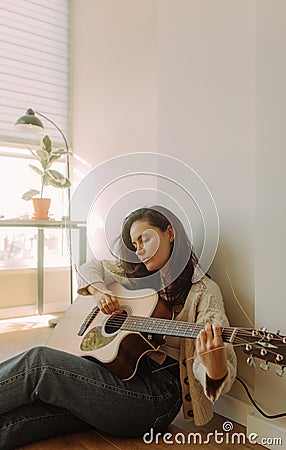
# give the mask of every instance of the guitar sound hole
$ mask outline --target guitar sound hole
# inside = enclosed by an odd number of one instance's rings
[[[107,321],[106,322],[104,327],[104,331],[106,335],[115,333],[116,332],[120,329],[123,324],[124,323],[127,316],[127,311],[125,310],[123,310],[123,312],[119,314],[116,313],[111,315]]]

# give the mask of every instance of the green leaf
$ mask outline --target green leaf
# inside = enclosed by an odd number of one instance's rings
[[[62,188],[67,188],[71,186],[71,183],[69,179],[67,178],[65,178],[65,182],[62,186]]]
[[[55,154],[59,154],[62,155],[69,154],[71,155],[72,153],[71,152],[64,149],[58,149],[56,150],[55,150],[51,153]]]
[[[22,195],[22,199],[27,201],[30,200],[37,195],[41,194],[40,193],[40,191],[36,190],[32,190],[34,189],[30,190],[26,192]]]
[[[50,180],[50,185],[57,188],[63,188],[63,186],[62,182],[57,181],[53,179]]]
[[[56,181],[61,181],[65,179],[65,176],[59,172],[55,170],[51,170],[51,168],[48,172],[51,177]]]
[[[49,157],[49,153],[46,150],[40,149],[36,151],[37,154],[41,161],[48,161]]]
[[[53,150],[50,154],[49,158],[46,169],[47,168],[51,167],[54,162],[58,160],[64,155],[71,154],[71,152],[69,152],[63,149],[59,149],[57,150]]]
[[[45,173],[40,169],[37,167],[33,165],[29,164],[29,167],[37,173],[37,174],[42,175]]]
[[[61,158],[61,155],[58,155],[54,153],[52,154],[51,155],[47,164],[47,168],[51,167],[54,162]]]
[[[42,144],[43,144],[42,146],[43,150],[47,151],[49,154],[52,150],[52,146],[51,141],[48,135],[45,135],[42,140]]]
[[[71,185],[69,180],[63,175],[59,172],[55,170],[48,170],[47,172],[51,177],[50,184],[55,187],[64,188],[68,187]]]
[[[50,181],[50,185],[54,186],[52,187],[63,188],[67,188],[71,186],[71,184],[69,180],[67,179],[66,178],[64,182],[62,181],[60,182],[53,179]]]
[[[44,174],[42,178],[42,182],[43,186],[47,186],[50,185],[51,178],[49,174],[47,172],[45,173]]]

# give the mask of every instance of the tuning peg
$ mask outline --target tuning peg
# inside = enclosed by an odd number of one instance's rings
[[[283,366],[281,367],[276,370],[276,374],[280,377],[281,377],[285,376],[286,372],[285,374],[285,367]]]
[[[266,327],[262,327],[259,329],[263,332],[266,332],[267,330],[267,328]]]
[[[269,366],[267,362],[264,362],[260,363],[260,368],[265,371],[268,371],[269,370]]]
[[[265,340],[269,342],[270,341],[273,339],[273,334],[269,333],[268,333],[265,338]]]
[[[262,348],[260,351],[261,356],[266,356],[268,352],[267,351],[266,349]]]
[[[247,364],[250,366],[255,365],[255,363],[254,359],[252,355],[250,355],[246,360]]]
[[[286,336],[284,336],[282,340],[283,344],[286,344]]]
[[[278,353],[275,359],[275,362],[279,363],[280,362],[284,359],[283,355],[279,354]]]
[[[252,349],[252,345],[248,344],[247,343],[245,347],[246,351],[250,352]]]

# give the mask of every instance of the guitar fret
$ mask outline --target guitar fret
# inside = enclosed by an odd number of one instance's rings
[[[201,326],[197,324],[196,324],[193,330],[192,337],[195,338],[196,338],[199,333],[200,329],[201,331],[202,326]],[[197,328],[200,328],[199,332],[198,330],[197,332]]]
[[[234,341],[237,330],[237,328],[234,328],[232,333],[229,339],[229,342],[232,343],[234,342],[232,341]]]
[[[150,333],[183,337],[195,338],[198,333],[195,328],[202,328],[202,326],[200,325],[177,321],[173,321],[166,319],[160,319],[144,317],[132,316],[128,316],[125,321],[121,328],[121,329],[125,330],[143,332]]]
[[[191,323],[181,321],[157,318],[136,316],[128,316],[121,327],[122,330],[133,331],[165,335],[182,337],[194,339],[198,336],[199,332],[205,327],[201,324]],[[236,341],[237,328],[222,328],[222,333],[223,341],[232,343]]]

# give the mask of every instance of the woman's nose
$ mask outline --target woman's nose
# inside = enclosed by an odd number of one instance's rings
[[[142,244],[138,246],[136,250],[136,255],[139,256],[137,255],[142,255],[144,252],[144,247]]]

